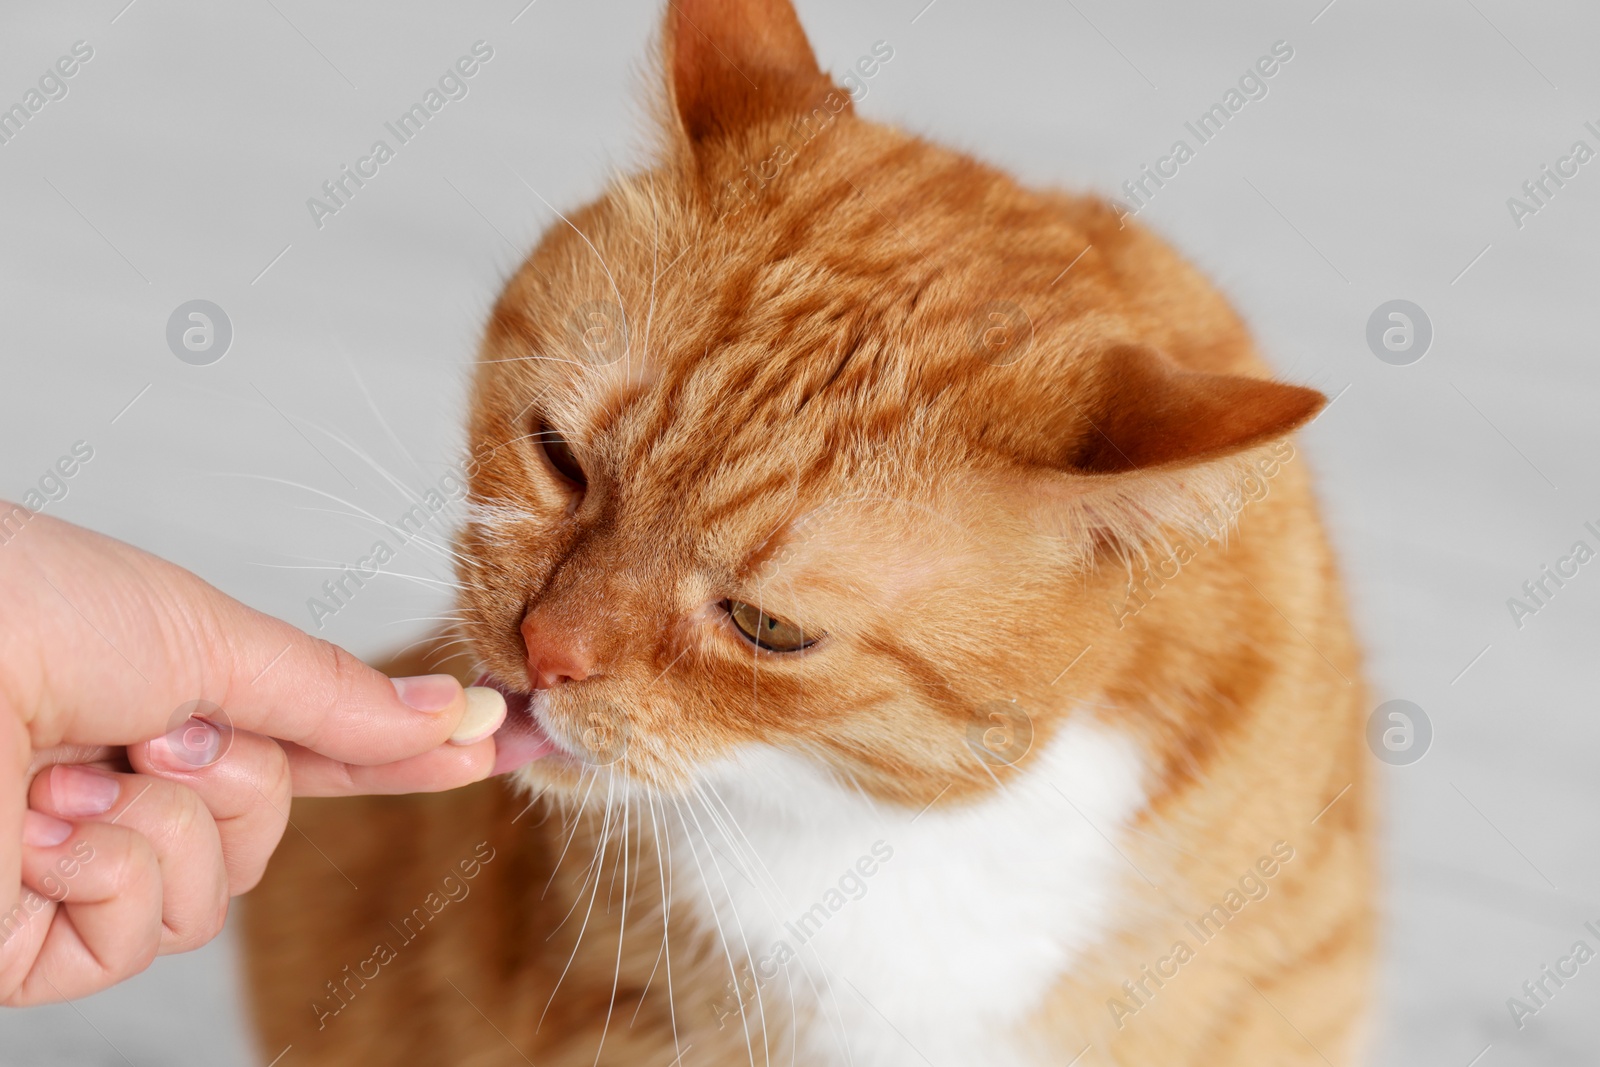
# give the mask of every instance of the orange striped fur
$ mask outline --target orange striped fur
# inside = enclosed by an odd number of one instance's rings
[[[667,6],[659,158],[554,226],[506,288],[488,326],[471,409],[472,517],[459,539],[462,633],[468,652],[433,651],[427,663],[531,685],[524,622],[585,650],[590,676],[543,692],[545,727],[572,754],[598,729],[625,742],[621,758],[598,767],[568,754],[453,795],[296,804],[294,819],[310,842],[289,841],[246,910],[255,1013],[269,1058],[292,1042],[296,1062],[503,1064],[843,1063],[855,1018],[787,979],[751,976],[758,952],[696,902],[681,842],[699,843],[724,880],[783,866],[771,847],[758,854],[741,821],[767,817],[716,768],[769,767],[774,799],[794,766],[923,835],[1049,785],[1063,798],[1061,825],[1110,857],[1100,904],[1044,981],[1020,978],[989,1063],[1248,1066],[1356,1062],[1372,940],[1370,829],[1358,657],[1304,467],[1287,436],[1321,409],[1319,393],[1271,381],[1242,323],[1217,292],[1165,244],[1100,201],[1031,190],[971,158],[862,118],[818,67],[788,0],[675,0]],[[1087,736],[1135,759],[1138,804],[1102,826],[1074,783],[1041,778]],[[751,603],[819,638],[801,653],[759,651],[733,627],[727,600]],[[950,901],[950,913],[1038,913],[1043,885],[1020,881],[991,898]],[[545,429],[565,437],[588,479],[582,494],[554,474],[540,447]],[[965,965],[959,956],[897,980],[932,1005]],[[957,1046],[876,1053],[866,1036],[854,1062],[965,1063]],[[907,857],[859,880],[882,898]],[[1012,749],[998,761],[976,751],[998,728]],[[459,866],[480,844],[494,855],[468,880]],[[1026,849],[1054,849],[1052,815]],[[956,936],[934,923],[919,938]]]

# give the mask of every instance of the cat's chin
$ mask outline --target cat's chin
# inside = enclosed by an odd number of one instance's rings
[[[518,786],[538,791],[571,792],[575,797],[586,783],[586,772],[603,765],[579,754],[548,731],[541,718],[547,698],[544,692],[525,693],[510,686],[487,673],[476,684],[497,689],[507,701],[507,717],[495,733],[496,755],[492,775],[508,775]]]

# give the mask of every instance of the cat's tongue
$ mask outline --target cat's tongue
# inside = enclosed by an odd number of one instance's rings
[[[531,711],[531,699],[529,695],[511,689],[492,676],[486,675],[476,684],[494,688],[503,694],[507,703],[507,712],[504,722],[495,733],[496,757],[492,774],[499,775],[518,769],[555,751],[556,745],[546,734]]]

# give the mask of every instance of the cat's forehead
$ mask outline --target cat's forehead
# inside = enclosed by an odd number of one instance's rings
[[[965,466],[974,442],[999,424],[1024,425],[1003,412],[1031,390],[1020,379],[1038,368],[998,367],[982,349],[979,312],[993,304],[1006,255],[1014,268],[1025,252],[994,235],[1040,205],[976,165],[898,135],[884,135],[895,166],[913,175],[906,189],[891,185],[893,167],[842,170],[821,145],[795,163],[758,199],[728,208],[656,171],[620,181],[600,200],[558,223],[507,288],[489,330],[482,397],[503,393],[514,405],[508,420],[535,408],[561,432],[600,451],[633,496],[648,495],[648,507],[748,543],[844,495],[864,492],[863,471],[886,476],[890,493]],[[996,188],[1014,198],[1008,214],[986,209]],[[1034,274],[1060,275],[1059,264],[1032,265]]]

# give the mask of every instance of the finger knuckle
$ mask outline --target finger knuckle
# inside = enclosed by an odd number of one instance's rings
[[[120,840],[108,849],[110,862],[108,866],[107,885],[108,895],[122,897],[138,893],[150,884],[159,885],[159,871],[157,858],[153,846],[141,836],[132,832],[119,836]]]
[[[269,743],[265,750],[260,788],[263,794],[270,799],[275,809],[286,811],[293,795],[293,772],[288,755],[280,745],[268,739]]]

